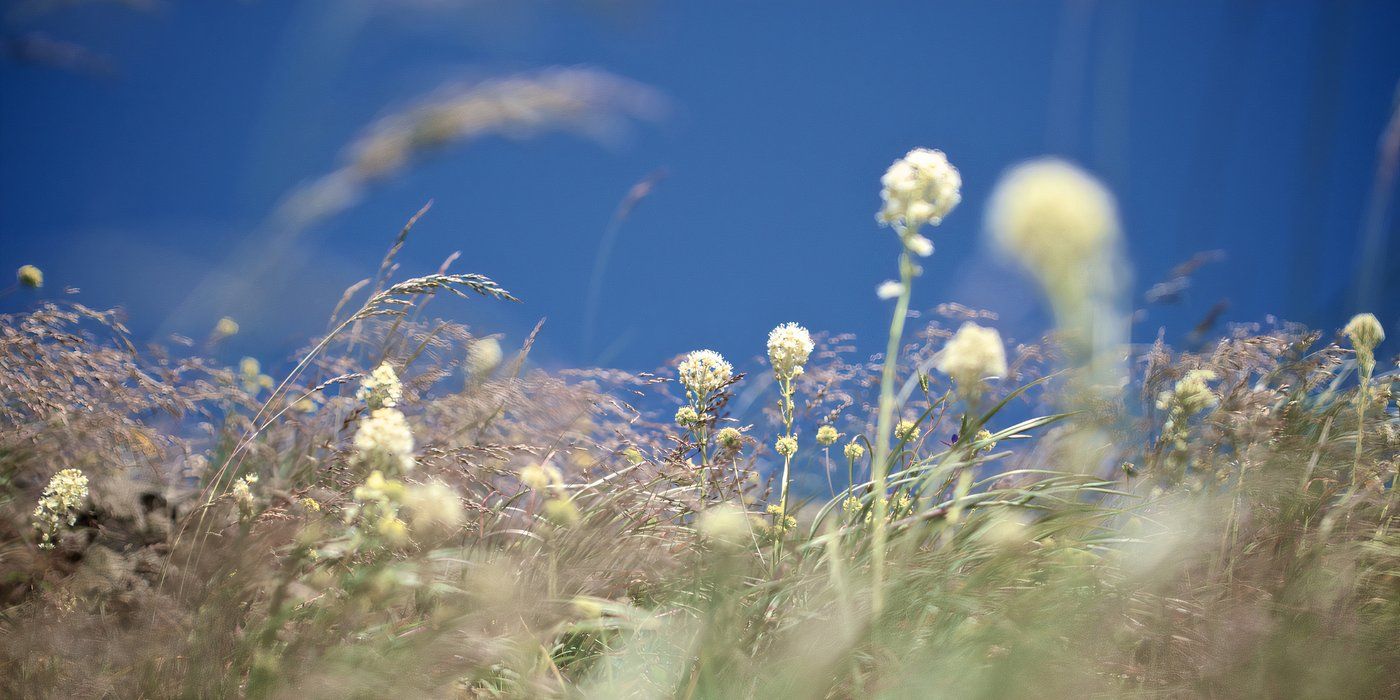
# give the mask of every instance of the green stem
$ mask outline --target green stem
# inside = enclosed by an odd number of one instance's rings
[[[887,533],[887,509],[886,494],[891,431],[896,399],[894,389],[900,344],[909,304],[913,271],[913,264],[906,249],[900,256],[901,292],[892,318],[882,373],[876,440],[872,457],[873,502],[872,575],[871,605],[873,614],[877,616],[881,613],[884,601],[883,586]]]

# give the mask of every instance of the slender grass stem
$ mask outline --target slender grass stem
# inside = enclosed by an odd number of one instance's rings
[[[882,610],[884,601],[883,588],[887,534],[887,520],[886,483],[888,474],[890,442],[895,404],[894,386],[900,345],[909,304],[913,271],[913,263],[906,250],[900,256],[901,291],[892,318],[882,372],[875,447],[872,457],[872,479],[874,483],[873,508],[871,609],[873,614],[878,616]]]

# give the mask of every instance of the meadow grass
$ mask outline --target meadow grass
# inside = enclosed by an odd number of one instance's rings
[[[137,348],[117,313],[51,301],[0,319],[1,694],[6,697],[971,697],[1394,697],[1400,693],[1400,537],[1393,522],[1398,436],[1393,364],[1376,363],[1382,328],[1361,317],[1336,336],[1292,325],[1234,327],[1198,353],[1125,346],[1115,305],[1118,226],[1111,198],[1089,175],[1056,160],[1018,166],[1000,184],[988,221],[997,242],[1044,286],[1058,325],[1043,341],[1006,346],[988,314],[948,304],[906,335],[913,285],[933,244],[923,236],[958,206],[961,178],[941,152],[916,149],[885,176],[880,220],[896,232],[898,279],[880,287],[894,301],[886,353],[857,361],[852,338],[783,324],[767,340],[770,410],[750,424],[730,408],[749,378],[716,353],[699,350],[652,374],[597,368],[548,373],[527,361],[535,334],[510,353],[489,333],[422,314],[426,301],[445,293],[473,305],[515,300],[486,275],[441,272],[394,282],[395,260],[417,216],[405,227],[374,276],[346,291],[325,332],[274,379],[250,358],[232,368],[211,358],[239,324],[223,318],[201,348]],[[821,491],[797,487],[799,468],[847,475]],[[36,270],[20,272],[27,288],[43,284]],[[954,335],[938,318],[965,322]]]

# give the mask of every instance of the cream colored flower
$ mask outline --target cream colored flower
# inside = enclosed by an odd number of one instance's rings
[[[362,463],[389,470],[410,471],[414,465],[414,439],[406,418],[403,413],[394,408],[379,408],[371,412],[368,417],[362,418],[353,440],[358,460]]]
[[[908,236],[925,224],[937,225],[961,200],[960,190],[962,182],[958,170],[950,164],[942,151],[916,148],[892,164],[881,179],[883,206],[876,219],[886,225],[902,227]]]
[[[988,209],[987,225],[996,245],[1043,279],[1069,274],[1098,259],[1100,252],[1119,237],[1118,215],[1112,195],[1097,180],[1074,165],[1055,159],[1042,159],[1018,165],[1004,175],[992,194]]]
[[[798,444],[796,438],[789,436],[784,436],[777,439],[775,443],[775,449],[777,453],[785,457],[790,457],[795,454],[798,448]]]
[[[59,530],[65,522],[69,527],[76,524],[78,513],[88,496],[88,478],[79,469],[64,469],[55,474],[44,489],[33,513],[34,527],[41,532],[39,547],[43,549],[52,549]]]
[[[434,481],[426,484],[410,486],[405,493],[405,503],[410,509],[410,521],[414,530],[421,532],[436,530],[452,530],[460,526],[465,517],[460,498],[454,490],[441,482]]]
[[[467,368],[471,377],[479,379],[490,375],[503,360],[503,352],[499,341],[494,338],[484,338],[474,342],[468,347]]]
[[[723,503],[709,507],[696,517],[695,526],[697,532],[704,538],[714,543],[732,547],[740,546],[752,539],[749,516],[745,510],[735,504]]]
[[[1003,376],[1008,372],[1004,347],[1001,337],[995,329],[982,327],[972,322],[965,322],[935,358],[935,367],[955,381],[960,392],[968,398],[979,395],[982,381],[989,376]]]
[[[910,420],[900,420],[895,427],[894,434],[897,440],[908,442],[912,442],[918,439],[921,433],[916,423]]]
[[[43,273],[39,268],[33,265],[27,264],[18,268],[17,273],[17,280],[20,285],[27,288],[41,288],[43,285]]]
[[[1369,375],[1374,369],[1374,350],[1385,338],[1384,329],[1376,317],[1370,313],[1363,313],[1355,316],[1347,323],[1343,331],[1348,336],[1357,354],[1358,362],[1364,374]]]
[[[860,459],[865,454],[865,449],[863,445],[854,439],[845,446],[843,451],[845,456],[848,460],[853,461]]]
[[[1161,392],[1156,406],[1161,410],[1177,409],[1188,416],[1201,412],[1217,404],[1218,400],[1207,384],[1218,377],[1212,370],[1197,369],[1188,371],[1174,386],[1172,390]]]
[[[383,363],[362,379],[361,385],[357,391],[356,398],[366,404],[370,409],[389,408],[397,407],[403,398],[403,391],[402,384],[391,366],[387,363]]]
[[[679,380],[683,386],[701,400],[705,399],[728,383],[733,375],[732,365],[724,360],[723,356],[711,350],[701,350],[690,352],[678,367]]]
[[[689,427],[700,423],[701,417],[694,408],[687,406],[683,406],[676,411],[675,418],[675,422],[682,427]]]
[[[892,280],[887,280],[877,287],[876,293],[878,298],[882,300],[892,299],[900,296],[904,291],[904,285],[898,281]]]
[[[523,467],[518,474],[522,483],[533,490],[543,490],[551,486],[563,484],[562,474],[558,469],[549,464],[536,464]]]
[[[738,430],[732,427],[725,427],[718,432],[716,438],[719,445],[731,450],[737,450],[742,444],[742,433]]]
[[[224,338],[235,335],[240,331],[240,327],[238,323],[230,317],[225,316],[219,319],[215,326],[213,335],[217,338]]]
[[[795,323],[784,323],[771,330],[767,343],[768,357],[775,374],[779,380],[789,380],[801,374],[814,348],[814,344],[807,329]]]
[[[823,425],[817,430],[816,439],[818,443],[824,446],[829,446],[833,444],[840,438],[841,434],[837,432],[833,426],[827,425]]]

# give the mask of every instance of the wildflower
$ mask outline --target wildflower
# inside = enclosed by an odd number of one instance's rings
[[[741,507],[731,504],[719,504],[706,509],[696,517],[696,530],[704,539],[730,546],[740,546],[750,534],[748,515]]]
[[[899,297],[904,291],[904,285],[898,281],[892,280],[887,280],[878,286],[876,291],[878,299],[885,300]]]
[[[356,394],[357,400],[363,401],[370,409],[391,408],[397,407],[402,400],[403,394],[402,384],[391,366],[387,363],[383,363],[362,379],[362,383]]]
[[[53,476],[45,488],[33,513],[34,527],[40,531],[41,540],[38,546],[42,549],[52,549],[57,535],[62,523],[72,526],[76,524],[78,513],[88,495],[88,479],[79,469],[64,469]]]
[[[248,474],[234,482],[231,488],[231,494],[241,513],[244,518],[250,517],[253,513],[255,508],[255,499],[250,488],[258,481],[258,474]]]
[[[1043,279],[1064,275],[1081,263],[1096,258],[1098,252],[1119,236],[1119,228],[1116,207],[1111,194],[1094,178],[1075,166],[1057,159],[1042,159],[1017,166],[1003,176],[991,197],[987,225],[998,247],[1015,258]]]
[[[727,384],[732,376],[732,365],[724,360],[723,356],[713,350],[701,350],[690,352],[678,367],[679,380],[686,389],[702,400]]]
[[[701,421],[701,417],[694,408],[687,406],[683,406],[677,410],[675,417],[675,421],[678,425],[687,427],[699,424]]]
[[[824,446],[829,446],[833,444],[840,438],[841,434],[837,432],[835,428],[829,425],[823,425],[817,430],[816,439],[818,443]]]
[[[564,526],[574,525],[581,520],[581,515],[573,502],[566,498],[556,498],[546,502],[543,510],[546,518],[557,525]]]
[[[23,287],[35,289],[43,287],[43,272],[37,267],[29,263],[18,268],[17,273],[17,282]]]
[[[863,506],[862,502],[854,496],[849,496],[842,503],[842,511],[848,515],[852,515],[860,511]]]
[[[900,227],[911,234],[924,224],[937,225],[960,201],[961,178],[957,169],[951,165],[942,151],[918,148],[908,152],[902,159],[895,161],[881,178],[883,206],[876,219],[886,225]]]
[[[361,420],[353,441],[360,461],[367,464],[406,472],[413,468],[414,439],[406,418],[398,409],[385,407],[373,410],[368,417]]]
[[[235,335],[240,331],[240,326],[235,320],[226,316],[219,319],[214,328],[213,335],[217,338],[223,338]]]
[[[1349,338],[1357,354],[1358,362],[1363,374],[1369,376],[1374,369],[1374,349],[1385,339],[1384,328],[1372,313],[1363,313],[1355,316],[1347,323],[1343,331]]]
[[[771,331],[768,338],[767,347],[770,363],[779,381],[787,381],[801,374],[814,346],[807,329],[795,323],[786,323],[778,326]]]
[[[429,531],[434,529],[451,530],[459,526],[465,517],[459,496],[446,484],[435,481],[427,484],[413,486],[407,489],[405,496],[405,504],[410,508],[412,525],[415,531]]]
[[[994,449],[997,443],[992,440],[993,434],[989,429],[983,428],[978,431],[974,437],[974,441],[980,443],[985,443],[979,449],[984,452],[989,452]]]
[[[853,438],[844,448],[844,454],[847,459],[853,462],[861,458],[865,451],[864,446]]]
[[[999,334],[995,329],[982,327],[966,321],[945,345],[937,357],[935,367],[955,381],[960,392],[967,398],[975,398],[980,392],[983,379],[989,376],[1001,376],[1007,372],[1007,367],[1004,346]]]
[[[766,512],[774,518],[771,526],[774,534],[780,535],[795,528],[797,524],[796,518],[786,513],[785,509],[781,505],[774,504],[767,506]]]
[[[391,515],[379,519],[376,528],[379,535],[389,542],[395,544],[402,544],[408,540],[408,530],[405,522],[397,516]]]
[[[467,368],[471,378],[483,378],[492,373],[502,360],[503,354],[499,341],[494,338],[483,338],[474,342],[468,347]]]
[[[901,441],[910,442],[917,440],[921,432],[914,421],[908,420],[900,420],[897,424],[894,431],[895,438]]]
[[[261,367],[259,361],[252,357],[245,357],[240,360],[239,371],[244,389],[250,393],[256,393],[263,388],[271,388],[273,379],[268,375],[261,373]]]
[[[309,512],[314,512],[312,513],[320,512],[322,508],[321,504],[316,499],[309,497],[303,497],[299,502],[302,507]]]
[[[528,487],[535,490],[543,490],[551,486],[563,484],[562,475],[558,469],[548,464],[536,464],[523,467],[519,473],[520,481]]]
[[[1197,369],[1188,371],[1184,377],[1176,383],[1172,390],[1161,392],[1156,406],[1162,410],[1177,410],[1188,417],[1214,406],[1218,401],[1206,382],[1216,380],[1216,374],[1210,370]]]
[[[791,436],[784,436],[777,439],[775,446],[777,453],[785,457],[790,457],[795,454],[798,448],[798,444],[796,438]]]
[[[716,437],[718,444],[725,448],[732,450],[736,450],[742,445],[742,435],[739,430],[732,427],[725,427],[719,431]]]
[[[403,484],[395,480],[386,479],[380,470],[374,470],[366,479],[363,485],[356,487],[352,494],[354,500],[366,503],[371,502],[385,503],[399,500],[404,494]]]

